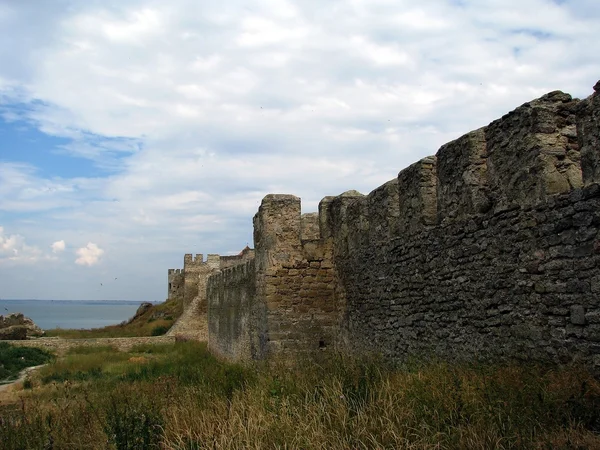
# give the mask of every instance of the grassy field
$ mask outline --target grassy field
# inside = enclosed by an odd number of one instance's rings
[[[363,449],[372,448],[449,449],[511,449],[600,448],[600,383],[583,369],[575,367],[552,369],[534,366],[456,366],[440,363],[394,368],[375,360],[348,359],[340,355],[322,354],[289,363],[274,361],[247,366],[223,363],[211,356],[202,343],[183,342],[169,345],[138,347],[128,353],[119,353],[110,348],[80,348],[40,370],[28,384],[32,388],[23,391],[22,404],[3,407],[0,413],[0,441],[2,449],[125,449],[284,448]]]
[[[49,330],[45,330],[47,337],[58,337],[75,339],[88,338],[131,337],[151,336],[165,334],[175,321],[182,314],[183,308],[183,302],[179,299],[172,299],[160,304],[154,305],[143,314],[130,323],[124,323],[122,324],[87,330],[83,329],[65,329],[57,328]]]
[[[47,352],[38,348],[14,347],[4,342],[0,342],[0,385],[15,379],[16,379],[21,371],[26,368],[43,364],[49,361],[53,357]]]

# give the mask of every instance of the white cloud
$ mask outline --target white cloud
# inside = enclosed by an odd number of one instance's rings
[[[76,264],[84,266],[92,266],[96,264],[100,261],[101,256],[104,254],[104,250],[98,247],[95,243],[90,242],[84,247],[80,248],[75,251],[78,256],[75,262]]]
[[[302,197],[304,210],[314,210],[320,198],[354,188],[365,193],[394,177],[400,169],[424,156],[435,153],[441,144],[490,122],[523,103],[555,88],[586,97],[600,75],[600,63],[594,51],[600,38],[600,18],[594,0],[561,3],[540,0],[465,2],[389,0],[260,0],[220,2],[130,0],[121,3],[64,1],[58,2],[13,2],[0,13],[0,33],[12,37],[0,41],[0,115],[17,123],[24,121],[51,135],[70,140],[57,150],[66,168],[72,156],[86,168],[59,175],[26,154],[0,161],[0,209],[4,225],[42,249],[59,236],[67,242],[97,242],[107,253],[96,255],[89,245],[78,250],[78,265],[94,264],[102,257],[102,270],[129,270],[133,295],[160,300],[164,286],[161,277],[166,268],[180,265],[182,252],[222,252],[244,246],[251,237],[251,219],[262,197],[269,192],[292,193]],[[126,295],[105,285],[102,294],[83,290],[79,298],[110,295],[121,299]],[[47,285],[60,289],[49,274]],[[151,273],[151,282],[140,282]],[[20,276],[15,272],[15,291]]]
[[[379,45],[369,41],[361,36],[354,36],[351,40],[360,56],[372,62],[377,66],[406,66],[412,63],[410,55],[406,51],[390,46]]]
[[[26,213],[50,211],[60,209],[76,208],[83,203],[85,198],[96,193],[103,184],[101,179],[79,177],[66,179],[58,177],[43,177],[38,169],[30,164],[6,162],[0,161],[0,211],[11,213]]]
[[[308,29],[302,27],[278,23],[278,22],[260,17],[249,17],[242,20],[242,32],[236,41],[242,46],[258,47],[276,44],[279,46],[283,42],[291,43],[300,41],[308,35]]]
[[[54,253],[60,253],[64,251],[65,249],[65,241],[63,240],[62,240],[54,242],[51,246],[53,254]]]
[[[22,264],[35,263],[44,257],[43,253],[38,247],[27,245],[23,236],[16,234],[6,235],[3,227],[0,227],[0,263],[7,262]]]

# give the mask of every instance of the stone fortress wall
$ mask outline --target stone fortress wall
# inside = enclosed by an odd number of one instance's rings
[[[470,360],[511,358],[562,363],[575,360],[600,367],[600,106],[600,81],[591,97],[580,101],[557,90],[522,106],[488,125],[441,147],[435,156],[424,158],[366,196],[354,191],[321,200],[318,213],[301,215],[299,198],[289,195],[267,195],[254,218],[255,256],[216,270],[205,279],[209,345],[214,352],[231,359],[262,358],[272,353],[330,348],[371,349],[397,360],[412,356]]]
[[[255,258],[241,265],[228,268],[209,278],[207,287],[209,334],[209,348],[216,353],[232,359],[263,358],[270,353],[324,347],[334,343],[339,321],[335,313],[334,278],[331,251],[321,242],[318,232],[318,216],[314,214],[301,215],[299,198],[291,195],[269,195],[264,198],[254,221]]]
[[[184,271],[181,269],[168,269],[168,299],[181,298],[183,297],[184,277]]]
[[[238,255],[228,256],[221,256],[217,254],[208,254],[205,261],[202,254],[185,254],[183,269],[168,269],[168,299],[180,299],[185,307],[181,318],[174,324],[168,334],[172,335],[187,336],[206,340],[208,335],[206,285],[209,277],[220,270],[240,263],[254,257],[254,251],[247,246]]]
[[[600,273],[600,221],[598,180],[581,174],[594,171],[585,164],[587,151],[598,154],[598,146],[581,146],[588,137],[582,131],[586,122],[598,124],[600,98],[595,96],[581,103],[562,93],[555,92],[524,105],[487,126],[443,146],[434,157],[428,157],[403,170],[398,177],[367,195],[348,199],[334,198],[324,209],[334,245],[334,262],[347,305],[340,334],[352,347],[375,348],[389,356],[422,355],[459,359],[491,359],[514,358],[561,362],[577,359],[600,365],[600,305],[598,284]]]
[[[178,298],[182,299],[186,308],[197,296],[202,296],[206,289],[202,289],[202,285],[206,283],[206,279],[217,270],[236,265],[254,257],[254,250],[246,247],[237,255],[225,256],[221,256],[217,254],[208,254],[206,261],[203,254],[184,254],[184,260],[183,269],[168,269],[168,299]]]

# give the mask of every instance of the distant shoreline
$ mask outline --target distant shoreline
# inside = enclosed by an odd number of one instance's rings
[[[50,299],[46,300],[34,299],[0,299],[0,314],[5,315],[11,313],[21,313],[28,317],[41,328],[45,330],[52,330],[57,328],[66,329],[94,329],[112,325],[116,325],[131,318],[143,302],[134,300],[56,300]],[[154,305],[161,302],[149,302]]]
[[[161,303],[165,300],[101,300],[88,300],[72,299],[68,300],[62,299],[19,299],[5,298],[1,298],[0,301],[15,302],[27,301],[46,302],[92,302],[113,303],[111,302],[120,303],[133,303],[138,304],[146,302],[153,303]]]

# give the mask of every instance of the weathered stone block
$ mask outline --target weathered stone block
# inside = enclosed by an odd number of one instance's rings
[[[301,215],[301,240],[316,240],[320,238],[319,221],[319,213],[306,213]]]
[[[571,307],[570,312],[570,319],[572,324],[577,325],[585,325],[586,321],[585,314],[585,310],[583,306],[579,305],[575,305]]]
[[[586,313],[585,316],[585,322],[593,324],[600,324],[600,310],[595,310],[597,311],[591,311]]]
[[[575,113],[579,101],[560,91],[554,91],[536,100],[526,103],[488,126],[484,132],[487,146],[487,165],[490,194],[497,208],[501,209],[511,204],[530,205],[544,199],[548,196],[568,191],[582,186],[579,147],[573,131],[576,123]]]
[[[257,213],[254,218],[254,229],[255,255],[258,270],[262,271],[283,264],[292,264],[301,257],[302,252],[301,245],[301,199],[293,195],[271,194],[264,197]]]
[[[387,240],[397,235],[398,231],[399,207],[399,192],[398,179],[396,178],[386,183],[369,193],[367,199],[367,210],[369,226],[369,239],[372,241]]]
[[[344,193],[332,199],[328,204],[323,206],[327,206],[327,217],[329,229],[332,233],[332,237],[334,242],[334,253],[340,254],[344,254],[348,253],[350,247],[349,242],[351,233],[355,236],[359,230],[353,229],[350,225],[351,220],[356,224],[361,224],[361,219],[350,215],[348,210],[352,204],[364,198],[364,195],[357,191],[352,190]]]
[[[304,242],[303,247],[305,256],[308,261],[322,261],[325,257],[325,249],[321,242],[322,241],[312,241],[308,242]]]
[[[467,215],[482,213],[486,212],[491,206],[487,176],[485,128],[467,134],[456,140],[442,146],[437,154],[437,176],[438,180],[437,195],[438,220],[461,218]]]
[[[333,196],[326,196],[320,201],[318,206],[319,224],[320,235],[321,239],[327,239],[333,236],[332,225],[330,215],[330,208],[332,201],[336,198]]]
[[[401,171],[398,175],[399,203],[398,235],[411,234],[421,231],[425,226],[437,224],[437,196],[436,157],[434,156],[424,158]]]
[[[577,134],[579,147],[581,155],[581,166],[584,184],[596,183],[600,182],[600,80],[594,87],[594,94],[581,102],[577,110]]]

